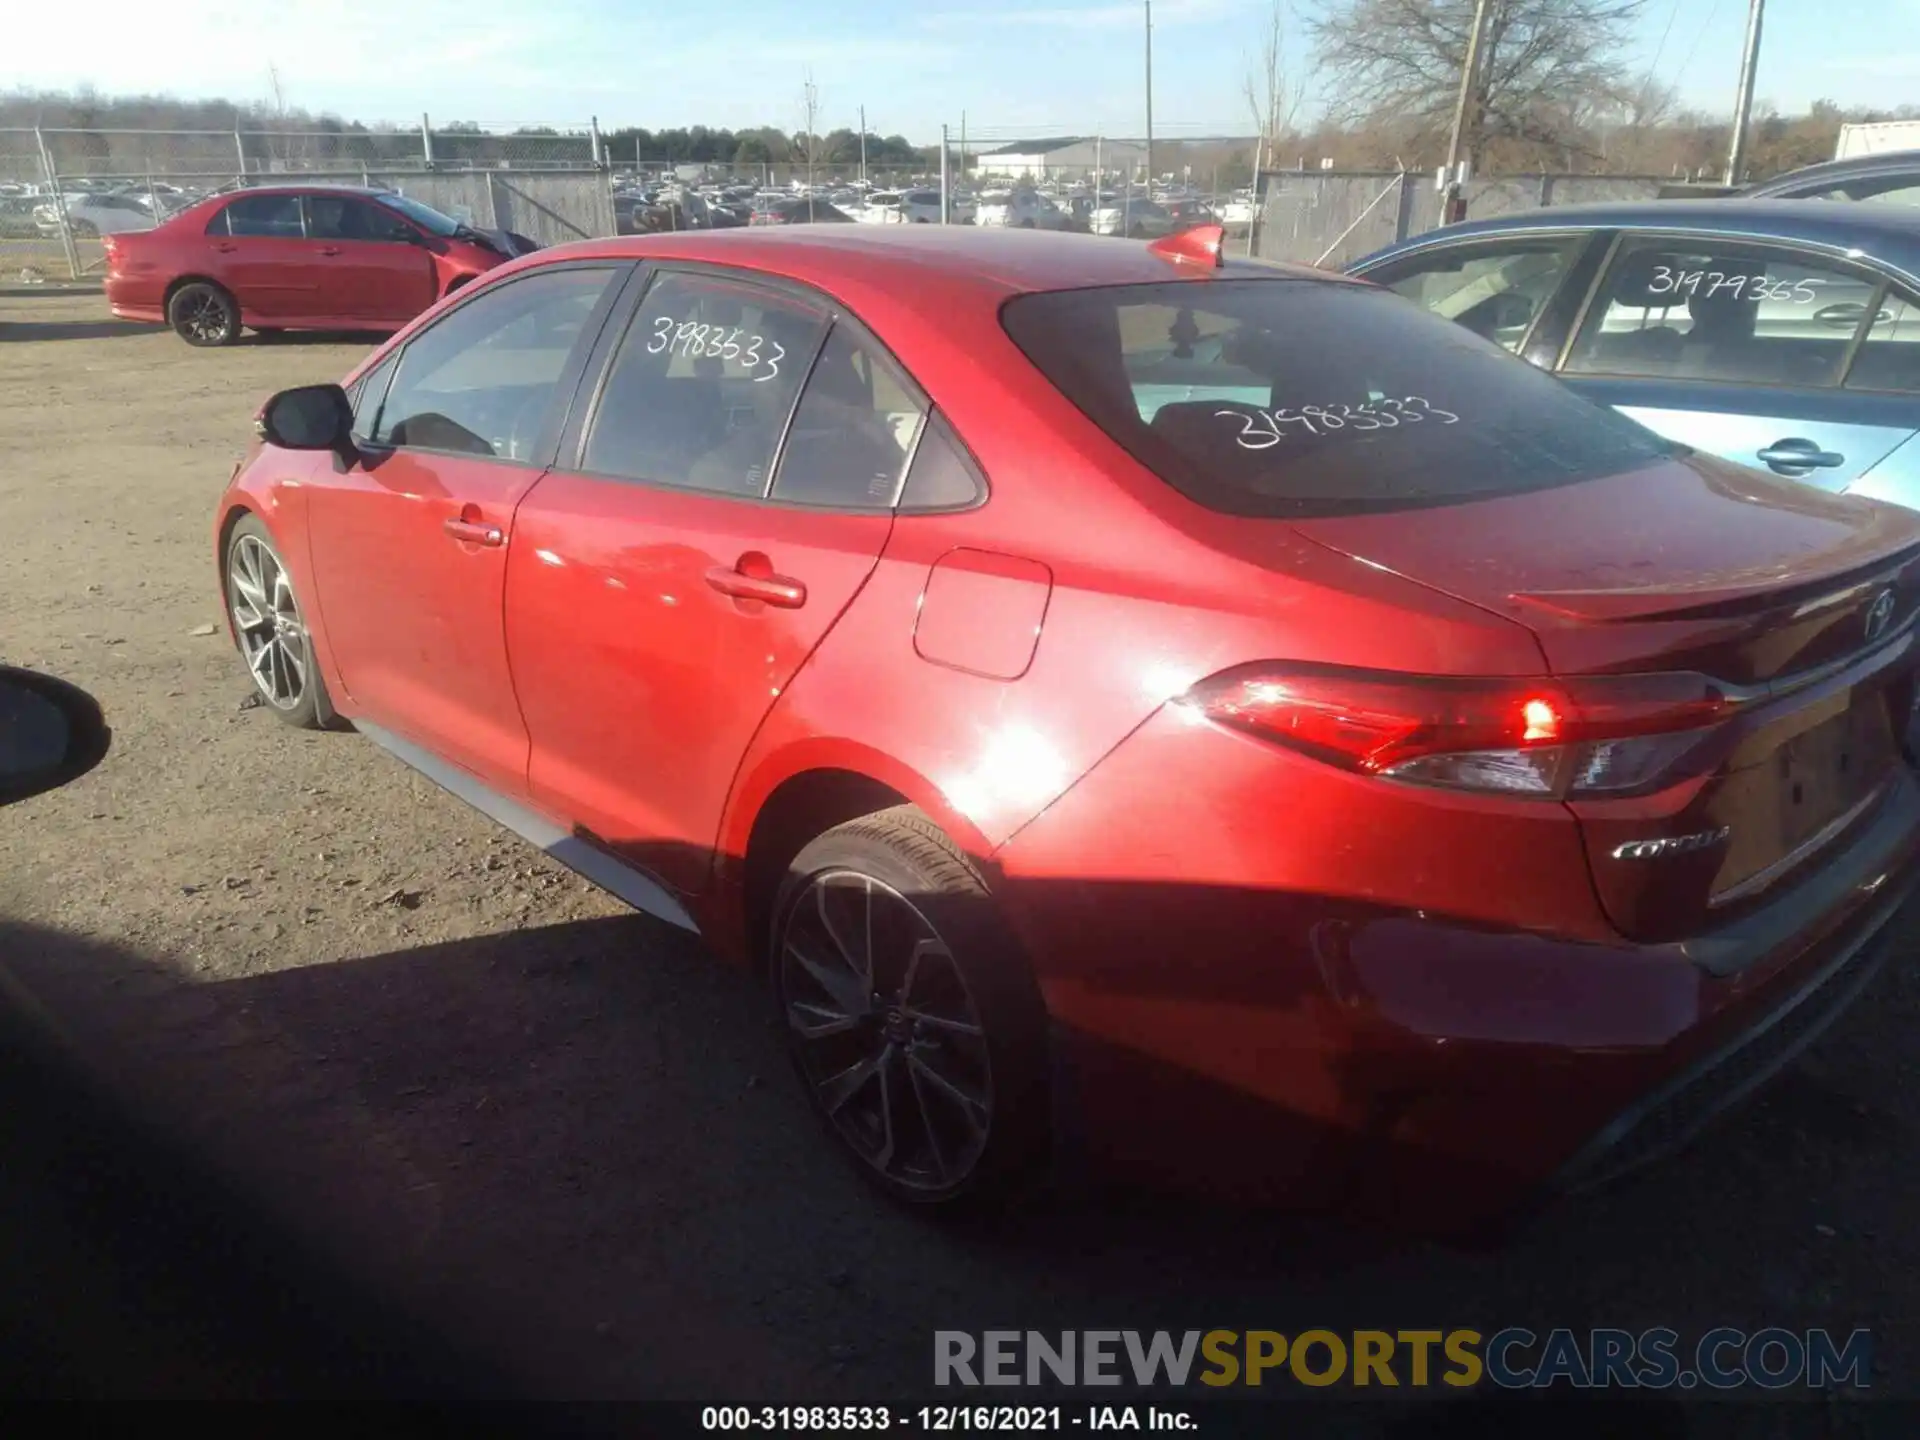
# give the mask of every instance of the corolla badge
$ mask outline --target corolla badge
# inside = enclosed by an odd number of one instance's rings
[[[1887,630],[1893,618],[1896,606],[1895,592],[1890,588],[1880,590],[1866,613],[1864,624],[1865,640],[1870,643],[1880,638]]]
[[[1712,848],[1726,841],[1730,835],[1730,826],[1722,826],[1715,830],[1699,832],[1688,835],[1626,842],[1612,851],[1612,858],[1628,860],[1645,860],[1698,852]]]

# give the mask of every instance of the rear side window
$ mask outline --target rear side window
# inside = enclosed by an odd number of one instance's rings
[[[898,509],[907,512],[942,512],[969,508],[986,498],[987,486],[976,464],[942,415],[936,412],[928,417],[914,454]]]
[[[303,233],[300,199],[293,195],[261,195],[244,197],[229,204],[210,228],[210,233],[224,233],[239,237],[302,238]]]
[[[1679,241],[1652,236],[1623,243],[1563,367],[1568,373],[1621,375],[1806,388],[1836,385],[1877,283],[1814,257],[1771,246],[1726,242]]]
[[[1260,280],[1188,282],[1042,293],[1014,299],[1001,312],[1006,331],[1045,376],[1109,435],[1168,483],[1199,503],[1226,513],[1278,517],[1363,513],[1451,503],[1534,490],[1635,468],[1673,453],[1673,446],[1455,324],[1425,313],[1384,290],[1315,280]]]
[[[844,322],[835,325],[812,369],[783,444],[771,494],[773,499],[794,503],[854,509],[886,508],[892,506],[925,415],[922,406],[903,376],[871,343]]]
[[[775,454],[828,319],[824,312],[786,294],[721,277],[668,272],[654,280],[619,347],[601,394],[586,445],[583,467],[592,473],[757,498],[766,497]]]
[[[1920,393],[1920,305],[1889,292],[1882,297],[1866,337],[1847,376],[1846,385],[1851,389]]]

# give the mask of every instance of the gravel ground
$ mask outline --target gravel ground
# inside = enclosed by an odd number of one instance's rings
[[[1920,1099],[1910,1038],[1920,998],[1908,945],[1856,1008],[1774,1086],[1685,1156],[1628,1185],[1557,1208],[1495,1252],[1448,1251],[1277,1214],[1233,1214],[1139,1196],[1063,1196],[992,1228],[942,1229],[882,1206],[826,1151],[790,1082],[759,992],[683,936],[623,909],[353,736],[297,734],[255,708],[219,622],[208,535],[212,504],[268,391],[341,375],[366,343],[339,336],[195,352],[166,333],[110,321],[98,294],[19,291],[0,297],[0,660],[52,672],[98,697],[116,734],[108,760],[77,784],[0,813],[0,958],[14,1003],[36,1008],[106,1085],[337,1272],[528,1395],[856,1401],[927,1392],[934,1328],[1550,1326],[1872,1328],[1875,1395],[1920,1393],[1920,1224],[1913,1215]]]

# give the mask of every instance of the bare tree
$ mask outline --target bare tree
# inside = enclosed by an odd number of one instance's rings
[[[805,73],[802,104],[804,121],[802,133],[808,188],[810,192],[815,184],[815,168],[819,144],[817,121],[819,110],[819,93],[810,68]]]
[[[1595,105],[1614,97],[1629,30],[1646,0],[1491,0],[1478,75],[1469,95],[1463,148],[1477,169],[1490,144],[1506,139],[1554,156],[1569,151],[1590,154],[1583,128]],[[1307,24],[1337,118],[1395,132],[1405,145],[1431,154],[1446,143],[1474,19],[1475,0],[1327,0]]]
[[[1285,69],[1282,26],[1288,9],[1283,0],[1274,0],[1257,65],[1251,65],[1244,79],[1244,94],[1254,122],[1256,135],[1269,155],[1292,133],[1300,102],[1300,94],[1290,85]]]

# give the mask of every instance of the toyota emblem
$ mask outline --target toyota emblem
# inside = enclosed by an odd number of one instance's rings
[[[1874,599],[1866,614],[1865,621],[1865,640],[1870,643],[1879,639],[1885,634],[1892,620],[1896,606],[1895,593],[1890,587],[1882,590]]]

